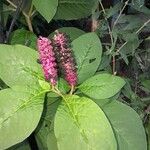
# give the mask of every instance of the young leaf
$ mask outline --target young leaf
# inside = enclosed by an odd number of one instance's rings
[[[44,96],[44,95],[46,91],[41,91],[41,89],[37,89],[33,90],[34,89],[28,89],[24,87],[16,87],[13,89],[9,89],[1,90],[0,93],[0,149],[6,149],[16,144],[21,142],[27,138],[33,131],[36,127],[37,126],[41,116],[43,108]]]
[[[56,113],[54,125],[54,131],[56,136],[58,148],[60,150],[86,150],[91,149],[98,150],[103,149],[116,150],[117,148],[116,141],[111,127],[106,117],[101,109],[91,100],[85,97],[71,96],[67,95],[69,96],[65,96],[63,101],[62,102],[59,106]]]
[[[19,45],[15,45],[13,46],[1,44],[0,47],[0,77],[9,87],[16,85],[28,85],[37,86],[38,82],[38,79],[41,79],[43,76],[42,71],[40,66],[37,62],[37,58],[38,58],[37,52],[25,46]]]
[[[103,110],[107,116],[114,130],[118,143],[118,149],[121,150],[147,150],[147,144],[145,132],[142,122],[139,116],[133,109],[126,105],[120,102],[113,100],[114,101],[106,100],[100,100],[102,101],[95,100],[95,101]]]
[[[73,50],[75,57],[77,65],[78,71],[78,83],[80,83],[92,76],[94,75],[99,65],[101,60],[102,48],[101,43],[98,37],[95,33],[89,33],[85,34],[76,39],[72,42]]]
[[[33,0],[33,4],[37,10],[47,21],[48,22],[50,22],[54,16],[57,10],[58,2],[58,0]]]
[[[95,99],[102,99],[109,98],[113,96],[120,91],[123,86],[125,85],[125,81],[121,78],[120,77],[109,74],[103,73],[104,74],[99,74],[94,76],[87,80],[79,86],[79,88],[82,92],[90,97],[94,98]]]
[[[59,0],[59,2],[58,9],[54,18],[55,19],[61,19],[70,20],[82,18],[86,17],[90,15],[91,15],[92,11],[93,6],[94,7],[98,0],[87,0],[89,1],[85,0]]]

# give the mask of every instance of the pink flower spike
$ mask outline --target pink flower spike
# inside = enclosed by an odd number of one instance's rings
[[[42,66],[44,74],[46,80],[50,81],[50,83],[54,86],[56,85],[57,79],[57,71],[56,67],[57,67],[55,60],[56,62],[54,51],[53,53],[53,49],[52,42],[47,38],[40,36],[37,41],[37,45],[38,49],[40,62]]]
[[[70,86],[75,86],[77,83],[77,74],[76,69],[75,62],[70,45],[68,37],[63,33],[59,33],[58,30],[56,34],[53,39],[53,40],[55,47],[55,51],[60,67],[61,68],[64,75],[65,80],[69,83]]]

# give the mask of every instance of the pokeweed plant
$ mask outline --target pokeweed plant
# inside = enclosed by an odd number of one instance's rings
[[[123,60],[128,64],[128,55],[134,52],[141,41],[139,41],[137,35],[150,22],[149,18],[147,21],[138,19],[134,16],[122,14],[127,5],[136,10],[141,11],[149,15],[149,11],[145,8],[143,9],[144,1],[129,1],[118,3],[112,8],[104,10],[101,0],[64,0],[30,0],[26,1],[10,0],[0,1],[0,9],[6,11],[10,11],[13,16],[11,25],[6,36],[5,42],[8,43],[9,37],[16,20],[27,26],[31,32],[23,29],[16,30],[10,42],[12,45],[0,45],[0,79],[1,84],[0,97],[0,149],[16,149],[20,145],[22,150],[27,144],[26,149],[30,149],[27,139],[31,133],[36,140],[39,150],[47,149],[50,150],[136,150],[146,150],[147,146],[145,132],[140,118],[136,112],[128,106],[120,102],[121,92],[128,97],[132,101],[132,99],[137,99],[136,95],[132,92],[131,87],[127,81],[115,75],[116,73],[116,58],[120,55]],[[100,21],[99,35],[101,39],[105,34],[110,34],[111,43],[107,41],[109,43],[103,43],[103,54],[102,61],[100,64],[102,51],[101,43],[98,37],[95,33],[90,33],[84,34],[84,31],[74,28],[61,28],[60,30],[72,35],[69,40],[66,34],[58,32],[49,36],[52,38],[39,37],[37,44],[35,44],[36,36],[34,33],[38,33],[39,27],[36,25],[44,19],[48,22],[52,20],[63,19],[68,20],[84,18],[90,15],[96,9],[93,15],[93,23],[97,23],[101,14],[104,19]],[[114,75],[102,71],[111,63],[111,56],[113,60],[112,70]],[[149,80],[141,82],[145,89],[149,87]],[[15,42],[29,46],[29,47],[18,45],[13,45]],[[145,128],[149,137],[149,123]],[[6,13],[5,22],[10,21]],[[22,11],[22,19],[17,18]],[[98,2],[102,9],[99,10]],[[36,17],[41,19],[36,22]],[[135,100],[131,106],[138,101]],[[38,52],[35,51],[37,45]],[[141,7],[137,6],[139,2]],[[121,42],[124,45],[120,46]]]
[[[8,87],[0,91],[0,149],[6,149],[25,140],[34,130],[39,149],[60,150],[115,150],[119,149],[140,150],[146,150],[147,146],[145,132],[140,118],[134,110],[128,106],[120,102],[115,100],[115,95],[119,93],[121,89],[125,84],[125,80],[118,76],[103,72],[95,73],[98,67],[101,59],[102,50],[101,43],[98,37],[95,33],[87,33],[80,36],[71,42],[66,34],[58,32],[50,39],[43,37],[39,37],[37,41],[37,51],[28,47],[20,45],[12,45],[0,44],[0,77]]]

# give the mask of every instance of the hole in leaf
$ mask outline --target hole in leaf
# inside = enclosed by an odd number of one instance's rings
[[[41,63],[40,59],[37,59],[37,63],[41,64]]]
[[[94,59],[90,59],[89,62],[90,63],[94,62],[96,59],[97,58],[92,58]]]

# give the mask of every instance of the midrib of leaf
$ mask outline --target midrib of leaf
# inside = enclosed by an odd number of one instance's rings
[[[83,57],[84,58],[81,64],[78,68],[78,74],[80,72],[83,66],[83,65],[88,57],[89,52],[90,54],[90,48],[91,50],[92,46],[90,46]]]
[[[66,106],[67,106],[71,116],[72,116],[72,117],[74,121],[74,122],[78,128],[82,137],[83,137],[83,139],[86,143],[86,145],[87,143],[89,147],[88,139],[85,133],[84,128],[83,130],[80,126],[80,124],[76,115],[75,116],[73,111],[74,110],[72,110],[70,105],[67,101],[65,97],[62,98],[64,99]],[[81,130],[80,131],[80,129],[81,129]]]
[[[18,111],[26,107],[30,104],[34,102],[32,100],[39,96],[49,91],[48,90],[44,90],[40,92],[33,96],[33,97],[29,98],[29,100],[28,100],[27,101],[25,100],[26,101],[20,104],[20,106],[18,106],[18,108],[17,108],[12,112],[9,113],[9,115],[3,119],[3,121],[0,124],[2,126],[7,120],[10,119],[11,117],[14,116]],[[35,102],[35,101],[34,101]]]
[[[109,84],[104,84],[102,85],[92,85],[94,86],[90,85],[84,85],[84,87],[81,86],[81,88],[86,89],[88,89],[86,91],[92,90],[90,89],[92,88],[96,89],[97,88],[102,88],[107,85]],[[78,87],[80,88],[80,86]]]

